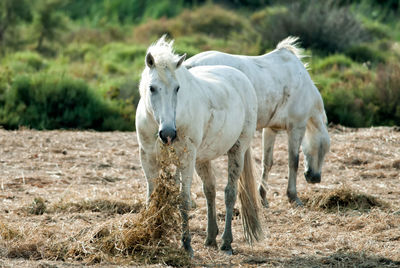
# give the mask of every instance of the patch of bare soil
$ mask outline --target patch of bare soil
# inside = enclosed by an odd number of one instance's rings
[[[122,259],[117,253],[122,239],[112,235],[116,227],[125,225],[131,217],[137,217],[145,205],[146,183],[140,165],[136,134],[116,132],[108,133],[68,131],[33,131],[29,130],[11,131],[0,130],[0,267],[68,267],[86,264],[91,255],[98,266],[124,265],[131,266],[143,263],[138,259],[127,257],[133,252],[128,250]],[[226,256],[218,250],[204,246],[207,225],[206,204],[200,179],[195,177],[192,189],[192,196],[198,206],[191,211],[190,227],[192,234],[192,245],[195,252],[191,265],[209,267],[229,265],[233,266],[276,267],[399,267],[400,260],[400,133],[392,128],[351,129],[335,126],[330,129],[331,141],[331,152],[327,155],[322,174],[322,183],[317,185],[306,184],[300,167],[298,178],[298,193],[306,205],[303,209],[289,204],[286,196],[287,178],[287,139],[284,133],[277,136],[274,152],[274,164],[269,177],[268,199],[271,207],[263,211],[263,227],[267,235],[265,240],[250,247],[246,243],[243,235],[240,216],[233,219],[234,256]],[[213,162],[217,179],[217,201],[218,225],[221,235],[224,225],[224,191],[227,175],[227,161],[225,156]],[[258,133],[253,143],[253,152],[260,174],[261,154],[261,139]],[[98,247],[103,239],[110,241],[111,253]],[[66,254],[73,246],[79,245],[77,254],[73,256]],[[161,262],[154,267],[168,265]],[[176,241],[176,250],[181,245]],[[222,242],[219,234],[217,241]]]

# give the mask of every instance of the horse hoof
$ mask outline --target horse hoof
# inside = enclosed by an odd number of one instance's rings
[[[232,256],[233,254],[233,250],[231,249],[229,250],[222,250],[224,254],[228,256]]]
[[[293,200],[290,201],[298,207],[304,207],[304,205],[301,200],[297,197]]]
[[[263,207],[268,208],[269,208],[269,204],[267,200],[266,199],[262,199],[261,202]]]
[[[189,256],[190,258],[194,258],[194,252],[192,248],[192,247],[188,248],[185,248],[185,250]]]
[[[296,192],[294,193],[290,193],[288,190],[287,194],[289,201],[289,202],[294,204],[299,207],[303,207],[304,206],[302,202],[298,197]]]
[[[194,254],[194,252],[191,246],[190,241],[190,237],[188,240],[182,241],[182,246],[183,248],[187,253],[190,257],[191,258],[193,258]]]
[[[231,245],[225,245],[223,244],[220,249],[222,252],[223,250],[223,253],[229,256],[233,255],[233,251]]]
[[[217,248],[217,243],[215,239],[207,239],[205,242],[205,246],[208,247]]]

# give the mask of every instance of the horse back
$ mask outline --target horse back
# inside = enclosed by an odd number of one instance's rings
[[[244,73],[249,79],[254,86],[258,102],[258,117],[257,128],[260,129],[271,125],[277,128],[285,128],[291,118],[298,120],[308,117],[310,113],[320,112],[323,106],[322,99],[318,90],[311,79],[303,63],[297,56],[287,49],[278,49],[264,55],[258,56],[233,55],[215,51],[201,53],[190,59],[185,63],[189,66],[214,65],[221,64],[227,65],[237,69]]]

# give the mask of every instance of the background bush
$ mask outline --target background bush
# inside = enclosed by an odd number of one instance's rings
[[[324,1],[311,0],[307,1],[296,1],[286,6],[269,8],[253,15],[252,19],[253,23],[260,33],[262,37],[262,43],[264,47],[270,47],[276,44],[281,40],[290,35],[296,36],[300,37],[303,46],[312,49],[325,53],[330,53],[341,52],[353,45],[369,39],[369,36],[360,23],[351,12],[348,6],[339,5],[338,2],[330,0]]]
[[[388,65],[383,64],[378,66],[377,71],[377,78],[375,82],[375,86],[374,103],[378,107],[374,122],[374,124],[395,125],[400,125],[400,65],[397,61],[397,63],[392,63]]]
[[[128,117],[123,120],[124,114],[121,114],[118,108],[103,100],[99,95],[89,88],[85,81],[73,80],[67,77],[51,77],[41,74],[32,76],[17,76],[12,83],[10,88],[4,93],[2,109],[0,111],[0,122],[6,129],[14,129],[21,126],[25,126],[37,129],[56,129],[61,128],[80,129],[113,130],[117,125],[119,130],[133,130],[133,123]],[[110,123],[116,120],[118,123]]]

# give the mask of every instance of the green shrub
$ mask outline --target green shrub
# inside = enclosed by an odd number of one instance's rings
[[[178,18],[183,22],[183,26],[182,30],[184,34],[197,33],[202,33],[214,37],[226,39],[232,35],[232,33],[239,33],[247,35],[254,32],[248,21],[234,12],[224,9],[219,6],[211,5],[207,5],[193,11],[185,10]]]
[[[110,61],[105,61],[103,64],[104,70],[106,73],[111,74],[125,74],[126,72],[118,63]]]
[[[147,48],[139,46],[129,46],[129,47],[115,52],[115,56],[116,60],[121,61],[125,61],[132,62],[138,59],[143,59],[143,61],[146,54]]]
[[[354,65],[351,69],[338,70],[330,72],[327,78],[327,73],[321,75],[323,78],[321,83],[320,76],[318,76],[314,79],[319,89],[324,100],[325,108],[329,121],[334,123],[352,127],[364,127],[371,126],[374,122],[377,110],[379,106],[385,104],[377,104],[373,102],[375,89],[374,84],[374,74],[366,68],[358,65]]]
[[[143,60],[144,62],[145,53],[146,55],[147,48],[143,46],[133,45],[129,45],[122,43],[110,43],[106,45],[101,49],[103,54],[111,60],[115,62],[123,62],[130,63],[138,59]]]
[[[113,1],[105,0],[75,0],[73,1],[65,1],[62,11],[69,15],[73,19],[77,20],[88,19],[92,21],[96,24],[101,23],[139,23],[142,19],[147,17],[158,18],[165,16],[170,17],[177,15],[182,10],[184,2],[183,0],[172,1],[164,0],[111,0]]]
[[[345,53],[348,57],[357,62],[364,63],[364,62],[375,63],[381,63],[385,61],[385,57],[383,53],[380,51],[373,48],[372,47],[365,44],[361,44],[359,45],[353,46],[346,50]]]
[[[90,53],[95,53],[96,48],[94,45],[86,43],[81,44],[79,43],[73,43],[67,46],[63,52],[63,55],[69,58],[70,60],[75,61],[82,61],[84,60],[86,55]]]
[[[19,31],[18,27],[21,23],[26,22],[30,22],[32,19],[32,1],[24,0],[2,0],[0,3],[0,52],[4,51],[7,46],[12,49],[15,49],[15,46],[18,46],[22,38],[23,37]]]
[[[269,8],[253,15],[251,19],[254,26],[262,37],[262,44],[263,48],[269,48],[273,47],[281,40],[290,35],[299,36],[302,46],[325,53],[332,53],[344,51],[349,47],[353,45],[369,39],[368,35],[362,26],[351,12],[347,6],[342,6],[331,0],[327,1],[320,1],[316,0],[306,1],[295,1],[283,7],[277,7]]]
[[[342,70],[350,67],[353,63],[353,61],[349,58],[342,54],[336,54],[324,58],[319,60],[315,63],[312,64],[312,68],[313,72],[322,72],[327,71],[333,69],[338,70]]]
[[[376,117],[374,123],[381,125],[400,125],[400,65],[397,63],[393,63],[391,64],[378,66],[377,71],[377,77],[375,82],[375,86],[374,103],[379,106]]]
[[[335,86],[333,91],[323,94],[325,105],[325,107],[329,121],[334,123],[352,127],[363,127],[372,126],[374,114],[376,111],[376,106],[370,102],[371,98],[371,89],[364,89],[350,90],[346,88],[342,88],[339,84]]]
[[[80,27],[73,31],[67,33],[64,38],[65,42],[70,43],[85,43],[94,45],[99,46],[112,42],[120,41],[124,39],[123,28],[117,27],[113,27],[109,26],[107,27],[92,28]]]
[[[383,24],[377,20],[374,20],[367,17],[361,17],[361,19],[363,26],[371,38],[376,39],[383,39],[390,38],[390,35],[391,31],[390,27],[384,24]]]
[[[85,82],[78,80],[73,80],[67,77],[50,76],[47,74],[40,74],[32,76],[17,76],[13,81],[10,88],[5,92],[4,105],[0,111],[0,124],[9,129],[14,129],[20,126],[25,126],[37,129],[56,129],[60,128],[73,129],[81,129],[112,130],[116,129],[125,130],[133,130],[133,121],[125,118],[119,112],[118,107],[106,101],[99,95],[92,91]],[[118,127],[114,124],[112,129],[109,122],[113,121],[118,122]]]
[[[149,44],[160,38],[163,34],[167,34],[172,37],[176,38],[180,34],[175,32],[175,31],[181,27],[174,27],[174,21],[173,21],[164,17],[157,20],[152,19],[148,19],[146,22],[139,25],[134,28],[133,33],[133,39],[137,42],[143,43],[145,44]]]
[[[42,0],[37,2],[36,12],[34,17],[33,26],[34,31],[32,32],[36,35],[37,41],[36,49],[41,52],[49,50],[49,48],[44,49],[44,43],[46,40],[51,41],[58,41],[61,31],[66,30],[66,23],[65,16],[56,10],[62,5],[62,0]]]
[[[185,37],[177,38],[176,42],[175,43],[175,52],[181,55],[185,53],[187,54],[187,58],[191,57],[203,51],[200,48],[201,46],[198,41],[199,41],[199,38],[195,38],[191,37]]]
[[[11,59],[12,62],[14,60],[23,63],[30,69],[33,71],[38,71],[45,68],[47,65],[45,60],[37,53],[29,51],[21,51],[23,52],[18,52],[13,55]]]
[[[271,6],[273,7],[268,7],[260,11],[253,13],[251,17],[251,22],[254,27],[261,37],[261,42],[262,50],[265,51],[270,48],[274,48],[278,42],[287,37],[288,35],[285,23],[285,19],[281,19],[289,16],[288,7],[284,6]],[[284,32],[280,31],[284,30]]]
[[[221,50],[233,53],[252,54],[257,54],[260,52],[259,47],[259,39],[256,32],[251,25],[248,19],[245,17],[216,5],[207,5],[193,10],[185,10],[177,17],[170,19],[162,18],[159,20],[150,20],[134,28],[134,40],[148,44],[156,40],[165,34],[174,39],[182,38],[186,41],[196,39],[203,43],[207,41],[208,45],[190,42],[189,53],[194,54],[196,51],[196,47],[201,50],[222,48]],[[175,43],[178,47],[182,45]]]

